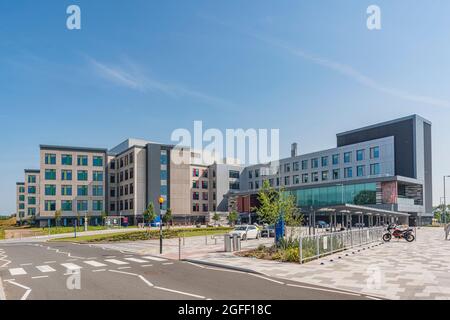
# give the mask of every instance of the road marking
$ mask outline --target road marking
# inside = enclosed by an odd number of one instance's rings
[[[31,292],[32,291],[31,288],[25,286],[17,283],[11,280],[8,280],[8,282],[12,284],[22,288],[26,290],[27,290],[23,296],[22,295],[21,300],[26,300],[29,295]]]
[[[268,281],[270,281],[276,283],[281,284],[283,285],[284,283],[280,281],[265,277],[260,275],[249,273],[249,274],[259,278],[264,279]]]
[[[370,296],[365,296],[366,298],[374,300],[383,300],[380,298],[378,298]]]
[[[125,260],[136,262],[140,263],[144,263],[148,261],[146,260],[144,260],[136,258],[125,258]]]
[[[47,265],[43,265],[41,266],[36,266],[36,268],[40,271],[44,273],[57,271],[51,267]]]
[[[56,263],[56,261],[46,261],[43,263],[47,264]]]
[[[162,263],[162,265],[170,265],[175,264],[173,262],[170,262],[166,263]]]
[[[116,258],[116,256],[106,256],[106,258]]]
[[[132,268],[128,266],[125,267],[119,267],[118,270],[128,269]]]
[[[47,278],[49,277],[47,276],[35,276],[33,277],[31,278],[33,279]]]
[[[29,266],[33,264],[31,263],[23,263],[25,264],[20,264],[20,266]]]
[[[82,269],[82,267],[72,263],[63,263],[65,264],[60,264],[64,267],[69,270],[77,270]]]
[[[128,275],[139,276],[138,274],[127,272],[115,270],[109,270],[107,271],[118,273],[126,274]]]
[[[105,259],[105,261],[118,265],[123,265],[128,264],[130,263],[122,261],[115,259]]]
[[[97,261],[89,260],[91,261],[82,261],[85,263],[92,266],[97,267],[103,267],[108,265],[101,263]]]
[[[150,256],[144,256],[143,258],[145,259],[157,261],[167,261],[167,259],[161,258]]]
[[[69,259],[66,261],[70,262],[77,261],[77,259]]]
[[[171,289],[156,286],[153,288],[158,289],[165,291],[176,293],[189,296],[194,297],[201,299],[207,299],[203,296],[202,296],[185,292]]]
[[[99,269],[95,270],[92,270],[92,272],[103,272],[107,270],[105,269]]]
[[[287,286],[296,287],[307,289],[322,291],[329,292],[344,294],[348,295],[357,296],[361,296],[360,294],[354,293],[350,293],[348,292],[335,290],[329,289],[320,288],[307,286],[292,284],[286,284]]]
[[[13,269],[9,269],[10,274],[13,276],[18,275],[23,275],[28,273],[22,268],[11,268]]]
[[[148,285],[151,287],[155,286],[151,283],[151,282],[146,279],[141,275],[139,275],[139,278],[143,281]]]
[[[141,267],[149,267],[154,266],[152,264],[149,264],[145,265],[141,265]]]

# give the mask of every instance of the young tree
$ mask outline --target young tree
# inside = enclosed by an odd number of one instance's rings
[[[150,222],[154,220],[157,216],[155,212],[153,202],[150,202],[143,214],[144,218],[144,224],[146,221]]]
[[[167,208],[166,212],[163,216],[163,221],[166,225],[168,229],[170,229],[170,225],[169,222],[171,222],[173,218],[172,216],[172,212],[170,208]]]
[[[215,226],[217,225],[217,221],[221,220],[220,219],[220,215],[216,212],[215,212],[212,218],[212,219],[214,222]]]
[[[233,226],[234,226],[234,225],[238,220],[238,214],[237,212],[233,210],[234,211],[230,212],[227,218],[230,225]]]
[[[105,225],[105,222],[107,215],[106,211],[102,211],[101,214],[102,224]]]
[[[58,227],[60,225],[61,215],[61,210],[56,210],[55,213],[55,218],[56,226]]]

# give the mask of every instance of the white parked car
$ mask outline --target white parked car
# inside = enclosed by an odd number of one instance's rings
[[[240,236],[242,240],[251,239],[259,239],[261,235],[259,230],[256,226],[252,225],[240,225],[242,226],[237,226],[231,231],[228,233],[232,236],[236,234]]]

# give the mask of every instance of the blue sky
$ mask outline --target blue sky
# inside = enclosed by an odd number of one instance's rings
[[[170,143],[170,133],[177,128],[192,128],[194,120],[203,120],[205,128],[281,128],[281,155],[288,155],[291,142],[298,141],[301,154],[335,146],[335,133],[415,113],[433,121],[433,154],[434,202],[439,203],[442,192],[442,174],[449,174],[450,66],[450,1],[394,1],[356,0],[330,1],[263,1],[259,0],[209,1],[150,1],[146,0],[118,1],[30,1],[0,1],[0,119],[3,136],[1,143],[0,214],[15,212],[15,182],[23,179],[23,169],[38,167],[38,146],[42,143],[111,148],[129,136]],[[371,3],[380,6],[382,15],[382,31],[369,31],[366,27],[366,9]],[[66,28],[66,7],[71,4],[80,5],[82,14],[82,30],[70,31]]]

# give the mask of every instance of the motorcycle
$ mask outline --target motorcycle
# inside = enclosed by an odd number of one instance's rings
[[[395,225],[389,225],[387,228],[387,232],[382,237],[383,241],[388,242],[392,239],[392,237],[396,238],[397,239],[404,239],[408,242],[411,242],[415,240],[415,237],[413,233],[413,229],[412,228],[402,229]]]

